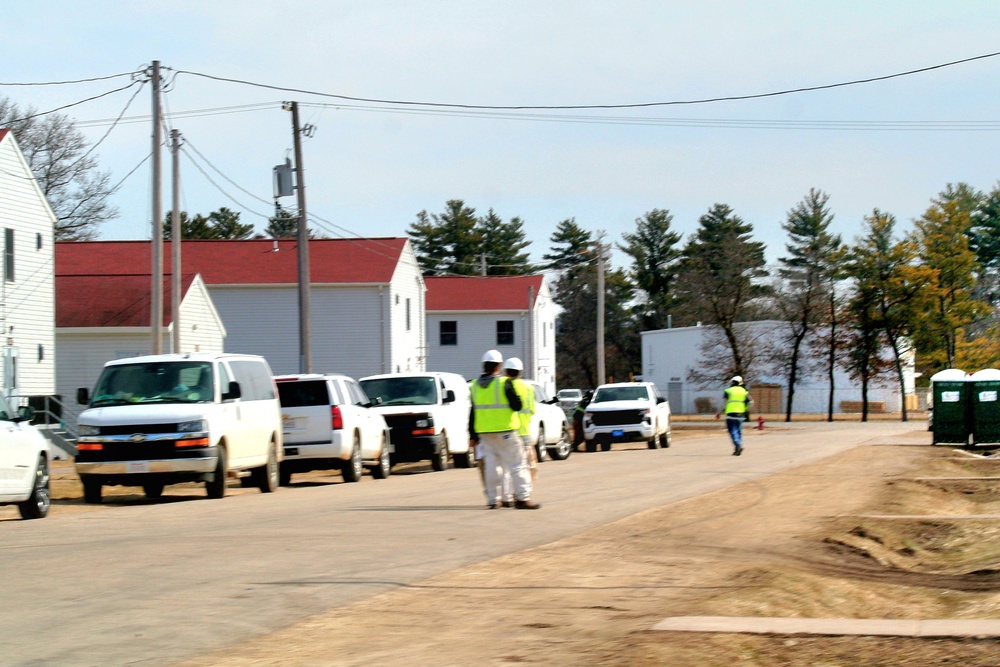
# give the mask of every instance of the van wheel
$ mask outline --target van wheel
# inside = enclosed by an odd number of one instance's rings
[[[359,435],[355,433],[352,451],[350,459],[343,463],[342,474],[344,481],[353,483],[360,481],[363,471],[360,440]]]
[[[214,499],[222,498],[225,496],[228,470],[228,465],[226,449],[220,445],[218,448],[218,458],[216,468],[212,475],[212,480],[205,482],[207,497]]]
[[[466,453],[457,453],[453,455],[454,462],[456,468],[468,468],[475,467],[475,461],[474,454],[471,450]]]
[[[156,483],[150,482],[142,485],[145,496],[149,499],[161,499],[164,488],[164,483]]]
[[[438,450],[433,456],[431,460],[433,471],[442,471],[448,469],[449,454],[448,439],[446,434],[443,434],[441,445]]]
[[[81,478],[83,486],[85,503],[90,504],[100,504],[102,501],[102,484],[100,479],[88,475]]]
[[[279,466],[276,453],[276,446],[273,439],[269,445],[267,462],[262,466],[254,470],[256,485],[262,493],[271,493],[275,491],[279,485]]]
[[[391,472],[389,446],[388,439],[383,435],[380,455],[377,465],[371,468],[372,476],[376,479],[384,479],[388,478]]]
[[[22,519],[33,519],[44,518],[48,513],[51,504],[50,489],[50,475],[46,456],[40,456],[36,470],[33,489],[28,499],[18,505],[19,511]]]

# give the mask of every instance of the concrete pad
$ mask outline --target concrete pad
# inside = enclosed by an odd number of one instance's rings
[[[840,636],[844,635],[859,636],[947,637],[1000,637],[1000,619],[927,619],[921,620],[887,619],[815,618],[692,616],[667,618],[653,626],[654,631],[770,634],[803,634]]]

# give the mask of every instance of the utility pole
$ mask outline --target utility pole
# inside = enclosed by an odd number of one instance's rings
[[[596,341],[597,359],[597,384],[605,383],[606,374],[605,361],[605,274],[603,232],[598,235],[597,248],[598,252],[597,265],[597,337]]]
[[[300,347],[300,373],[312,373],[309,285],[310,277],[309,267],[307,213],[305,193],[304,172],[302,160],[301,137],[302,131],[300,127],[297,102],[285,103],[284,108],[291,111],[294,145],[297,200],[299,211],[297,230],[298,278]]]
[[[152,134],[152,235],[151,320],[151,354],[162,354],[163,284],[163,219],[161,197],[161,150],[162,138],[161,134],[160,85],[160,61],[154,60],[151,67],[153,129]]]
[[[480,275],[485,277],[487,274],[487,270],[486,255],[483,253],[481,253],[480,258]]]
[[[180,217],[180,179],[179,162],[180,132],[174,128],[171,132],[172,167],[172,201],[171,224],[172,273],[171,290],[172,348],[173,353],[177,354],[181,353],[181,323],[180,312],[181,290],[181,253],[182,225]]]

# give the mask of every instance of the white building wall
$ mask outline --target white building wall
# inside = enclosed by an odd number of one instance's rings
[[[530,364],[526,364],[526,370],[530,368],[530,374],[526,372],[526,377],[536,380],[544,387],[549,395],[554,396],[556,391],[556,360],[555,337],[555,322],[557,308],[551,297],[551,293],[547,281],[543,280],[542,285],[535,303],[532,316],[532,337],[533,357]]]
[[[0,346],[4,355],[17,357],[17,389],[3,385],[3,393],[24,396],[50,395],[55,392],[54,273],[54,216],[27,167],[12,135],[8,134],[0,143]],[[14,279],[11,283],[5,279],[4,237],[6,228],[14,231]]]
[[[527,311],[508,312],[502,311],[477,312],[459,311],[435,311],[427,314],[428,346],[428,370],[457,373],[469,379],[476,377],[482,372],[481,358],[484,352],[490,349],[496,349],[506,358],[516,356],[527,362],[528,356],[528,346],[527,342],[528,320]],[[497,345],[497,324],[498,320],[512,320],[514,324],[514,343],[510,345]],[[456,321],[458,345],[441,346],[440,341],[440,325],[441,321]]]
[[[716,387],[699,387],[688,381],[688,373],[702,357],[702,341],[710,327],[685,327],[681,328],[642,332],[642,356],[643,378],[656,384],[660,391],[671,400],[671,408],[678,413],[695,413],[695,400],[700,397],[712,398],[717,406],[721,404],[722,393],[728,384],[729,377],[720,377]],[[797,381],[793,401],[793,413],[823,413],[827,411],[829,386],[825,371],[806,369]],[[883,401],[888,412],[901,411],[902,400],[894,374],[884,377],[869,386],[868,398],[870,402]],[[834,411],[840,413],[840,401],[861,401],[861,382],[852,379],[845,370],[837,368],[834,379]],[[787,400],[787,377],[770,369],[763,369],[751,382],[757,384],[781,384],[783,400]],[[762,322],[754,324],[774,346],[780,334],[781,323]],[[912,357],[903,368],[908,393],[912,393],[914,385],[913,362]]]
[[[212,302],[207,289],[200,276],[196,276],[180,304],[180,352],[224,352],[226,330]],[[168,346],[163,349],[172,349]]]
[[[407,241],[402,252],[383,304],[387,310],[389,323],[388,334],[389,356],[377,372],[420,372],[428,369],[427,358],[426,288],[411,246]]]

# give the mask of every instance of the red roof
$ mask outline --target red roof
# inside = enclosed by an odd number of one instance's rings
[[[182,269],[184,273],[200,273],[206,285],[261,284],[298,284],[298,257],[296,240],[253,239],[249,240],[190,240],[182,242]],[[368,283],[390,283],[406,242],[406,238],[373,238],[369,239],[314,239],[309,242],[310,281],[317,284]],[[79,241],[56,243],[56,276],[151,275],[151,241]],[[169,275],[171,268],[170,242],[164,242],[164,275]]]
[[[151,294],[150,273],[142,275],[131,275],[121,274],[112,276],[96,275],[57,276],[55,280],[56,298],[56,308],[55,319],[57,327],[149,327],[151,323]],[[167,277],[164,282],[163,299],[163,324],[171,323],[171,278]],[[194,279],[193,273],[181,277],[181,295],[186,293]]]
[[[9,129],[0,129],[0,141],[4,141],[3,140],[10,131]]]
[[[426,304],[426,311],[482,311],[486,310],[513,311],[530,310],[538,296],[543,280],[543,275],[521,276],[427,277],[423,278],[427,287]]]

